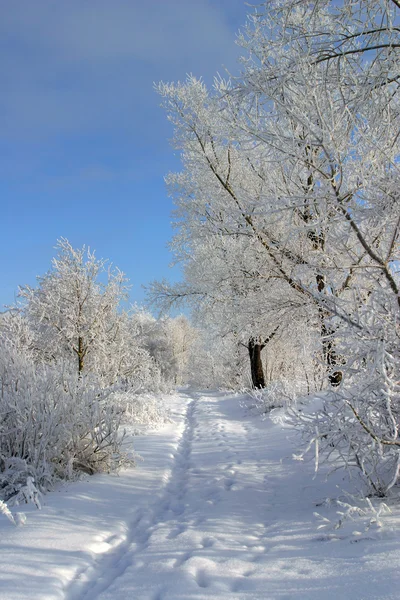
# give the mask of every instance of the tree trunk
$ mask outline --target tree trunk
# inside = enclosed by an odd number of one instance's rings
[[[83,338],[79,336],[78,341],[78,353],[77,351],[78,359],[78,371],[80,377],[84,367],[84,357]]]
[[[261,351],[265,346],[258,340],[253,339],[255,338],[250,338],[248,345],[249,356],[250,358],[251,373],[252,381],[254,388],[260,389],[265,387],[265,380],[262,362],[261,357]]]
[[[325,321],[327,316],[326,312],[323,308],[319,307],[319,311],[321,324],[321,328],[322,348],[328,374],[328,379],[332,387],[336,387],[341,383],[343,375],[341,370],[336,370],[337,365],[342,363],[335,350],[334,331],[332,328],[327,328]],[[318,274],[316,278],[318,290],[321,294],[325,288],[325,280],[322,275]]]
[[[343,374],[341,370],[337,370],[337,365],[342,362],[335,351],[334,339],[333,338],[334,332],[332,329],[328,330],[323,322],[321,329],[322,339],[322,345],[328,373],[328,379],[332,387],[337,387],[342,382]]]

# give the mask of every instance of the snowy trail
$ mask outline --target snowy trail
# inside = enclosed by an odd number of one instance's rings
[[[143,564],[141,557],[148,546],[149,541],[160,522],[168,521],[169,513],[178,516],[185,510],[182,501],[185,494],[185,487],[187,479],[193,434],[193,416],[196,399],[191,399],[187,406],[184,429],[175,454],[173,466],[163,493],[154,503],[147,508],[142,508],[137,510],[133,520],[128,525],[127,532],[122,540],[113,535],[103,541],[105,548],[110,547],[92,566],[78,574],[67,590],[64,600],[88,600],[96,598],[112,585],[118,585],[117,580],[124,574],[127,569],[139,569]],[[178,527],[176,535],[182,531]],[[171,539],[176,534],[171,531]]]
[[[174,423],[137,441],[136,446],[146,460],[117,478],[102,476],[69,487],[68,493],[50,494],[43,512],[30,512],[27,526],[16,530],[0,524],[2,546],[8,550],[0,555],[0,600],[235,600],[336,600],[342,598],[356,600],[392,600],[400,598],[400,546],[396,529],[400,521],[398,512],[391,516],[383,530],[352,532],[359,524],[326,533],[318,531],[314,510],[331,519],[336,515],[334,507],[317,507],[326,496],[339,494],[334,483],[323,484],[323,471],[313,480],[313,465],[292,460],[294,432],[278,424],[246,414],[237,397],[214,393],[181,394],[171,399],[175,414]]]

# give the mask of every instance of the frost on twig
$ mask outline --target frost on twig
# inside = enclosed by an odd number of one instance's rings
[[[16,526],[17,524],[16,520],[15,520],[14,516],[8,507],[6,503],[1,500],[0,501],[0,513],[6,516],[11,523]]]
[[[325,517],[318,512],[313,513],[319,523],[316,529],[337,530],[343,527],[346,522],[355,522],[359,528],[366,532],[370,531],[371,527],[380,528],[383,526],[382,516],[392,513],[390,509],[384,502],[379,502],[378,506],[375,506],[368,497],[364,499],[365,506],[362,507],[354,504],[337,499],[333,500],[329,500],[326,504],[334,504],[341,509],[336,511],[336,518],[332,519]],[[361,535],[361,531],[352,531],[353,535]]]

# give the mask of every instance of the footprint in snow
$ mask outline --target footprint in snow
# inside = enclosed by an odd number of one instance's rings
[[[256,573],[256,570],[252,569],[251,569],[247,571],[246,570],[243,574],[243,577],[250,577]]]
[[[196,574],[196,581],[199,587],[204,588],[209,587],[210,583],[209,577],[207,575],[204,570],[199,570]]]
[[[171,531],[167,536],[167,539],[175,539],[184,532],[186,531],[187,527],[184,525],[179,525]]]
[[[234,484],[235,484],[235,480],[233,479],[227,479],[224,484],[226,492],[227,491],[231,491]]]
[[[253,552],[257,552],[257,553],[251,560],[251,562],[256,563],[260,562],[267,559],[266,555],[269,551],[269,549],[262,546],[257,546],[259,547],[254,547],[251,549]]]
[[[181,515],[184,513],[185,509],[185,505],[181,503],[176,503],[170,507],[170,510],[176,515]]]
[[[108,538],[104,541],[112,546],[113,546],[120,542],[123,538],[124,537],[117,534],[113,534]]]
[[[177,558],[175,564],[174,563],[174,568],[178,568],[188,561],[192,556],[192,552],[186,552],[181,556]]]

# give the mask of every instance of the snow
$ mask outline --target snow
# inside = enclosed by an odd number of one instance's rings
[[[400,512],[394,509],[379,528],[373,524],[367,529],[368,518],[356,517],[354,522],[346,521],[341,529],[317,529],[323,517],[335,524],[339,506],[323,504],[324,498],[341,495],[339,474],[326,483],[323,469],[314,477],[314,464],[292,460],[297,442],[295,433],[283,418],[261,419],[245,410],[238,396],[212,392],[200,393],[186,391],[169,398],[174,422],[134,439],[136,450],[142,457],[135,468],[125,470],[118,476],[99,475],[61,488],[45,497],[41,512],[32,507],[21,508],[27,515],[27,524],[16,528],[0,514],[0,600],[189,600],[193,599],[242,600],[398,599],[400,582],[400,545],[397,534]]]

